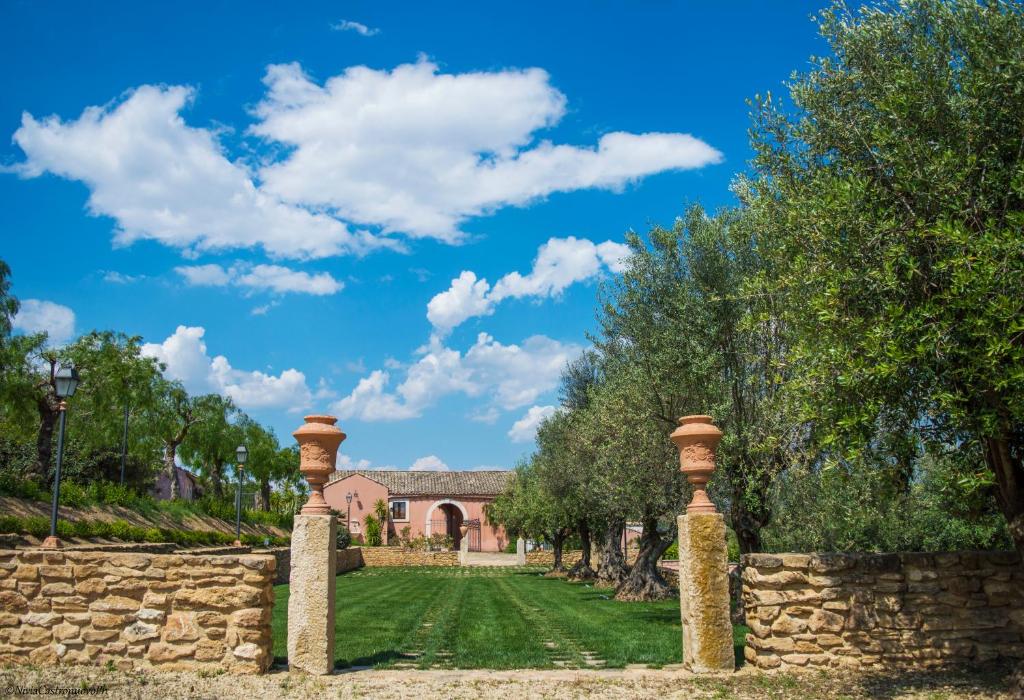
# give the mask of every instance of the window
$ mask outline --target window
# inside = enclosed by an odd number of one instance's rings
[[[408,500],[395,500],[390,502],[390,508],[391,520],[394,521],[406,522],[409,520],[408,513]]]

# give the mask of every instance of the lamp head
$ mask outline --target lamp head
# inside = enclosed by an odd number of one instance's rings
[[[236,450],[236,460],[239,465],[244,465],[246,461],[248,453],[246,446],[244,444],[238,446]]]
[[[80,381],[80,377],[76,369],[73,365],[67,365],[60,368],[56,373],[54,377],[55,391],[58,398],[63,399],[71,397],[75,392]]]

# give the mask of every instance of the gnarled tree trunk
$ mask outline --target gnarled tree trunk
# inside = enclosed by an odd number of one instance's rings
[[[597,584],[605,587],[616,588],[624,582],[628,575],[629,571],[621,548],[623,531],[625,527],[624,521],[614,521],[605,528],[600,548],[600,559],[597,570]]]
[[[986,462],[993,472],[998,486],[997,497],[998,504],[1008,524],[1009,533],[1019,554],[1024,560],[1024,436],[1016,435],[1010,437],[990,437],[983,439],[984,455]]]
[[[578,526],[578,530],[581,541],[581,556],[579,560],[568,572],[568,578],[572,580],[591,580],[597,575],[591,565],[591,535],[589,527],[586,522],[581,521]]]
[[[563,561],[564,544],[570,530],[563,528],[552,533],[550,538],[553,546],[553,566],[545,575],[561,577],[567,573]]]
[[[619,588],[615,596],[617,600],[635,601],[640,600],[645,601],[666,599],[674,596],[674,592],[657,570],[657,564],[663,554],[671,544],[675,536],[674,527],[667,538],[662,538],[657,531],[657,517],[646,516],[642,519],[643,529],[639,542],[638,556],[627,578]]]
[[[176,500],[180,498],[180,487],[178,481],[175,460],[177,446],[181,443],[173,441],[167,441],[164,447],[164,466],[165,474],[169,481],[169,496],[171,500]]]
[[[269,479],[264,478],[260,480],[259,497],[259,511],[268,512],[271,510],[270,504],[271,496],[271,487]],[[386,544],[387,536],[387,518],[385,517],[382,523],[382,539]]]
[[[217,500],[222,500],[224,497],[223,471],[224,467],[224,463],[215,462],[212,466],[210,477],[214,495]]]
[[[37,459],[34,469],[41,480],[48,480],[50,476],[54,444],[54,433],[59,413],[55,398],[47,394],[37,400],[37,407],[40,421],[37,439]]]

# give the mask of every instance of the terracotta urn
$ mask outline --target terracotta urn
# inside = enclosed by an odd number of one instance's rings
[[[331,475],[335,470],[337,451],[346,434],[336,427],[337,418],[329,415],[305,415],[305,424],[299,427],[293,434],[300,447],[300,471],[312,488],[309,499],[299,512],[303,515],[329,515],[331,511],[323,496],[323,489]]]
[[[716,513],[717,510],[706,494],[706,485],[715,470],[715,459],[716,449],[723,435],[720,429],[713,424],[711,416],[703,415],[692,415],[679,418],[679,426],[669,437],[679,450],[680,468],[693,488],[693,497],[687,508],[687,514]]]
[[[470,528],[469,527],[468,525],[464,524],[460,526],[460,532],[463,537],[465,537]]]

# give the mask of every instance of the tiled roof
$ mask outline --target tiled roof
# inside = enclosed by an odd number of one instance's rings
[[[331,475],[329,484],[352,475],[358,474],[382,484],[387,488],[390,496],[453,496],[496,495],[502,492],[514,473],[513,471],[496,470],[490,471],[411,471],[389,470],[340,470]]]

